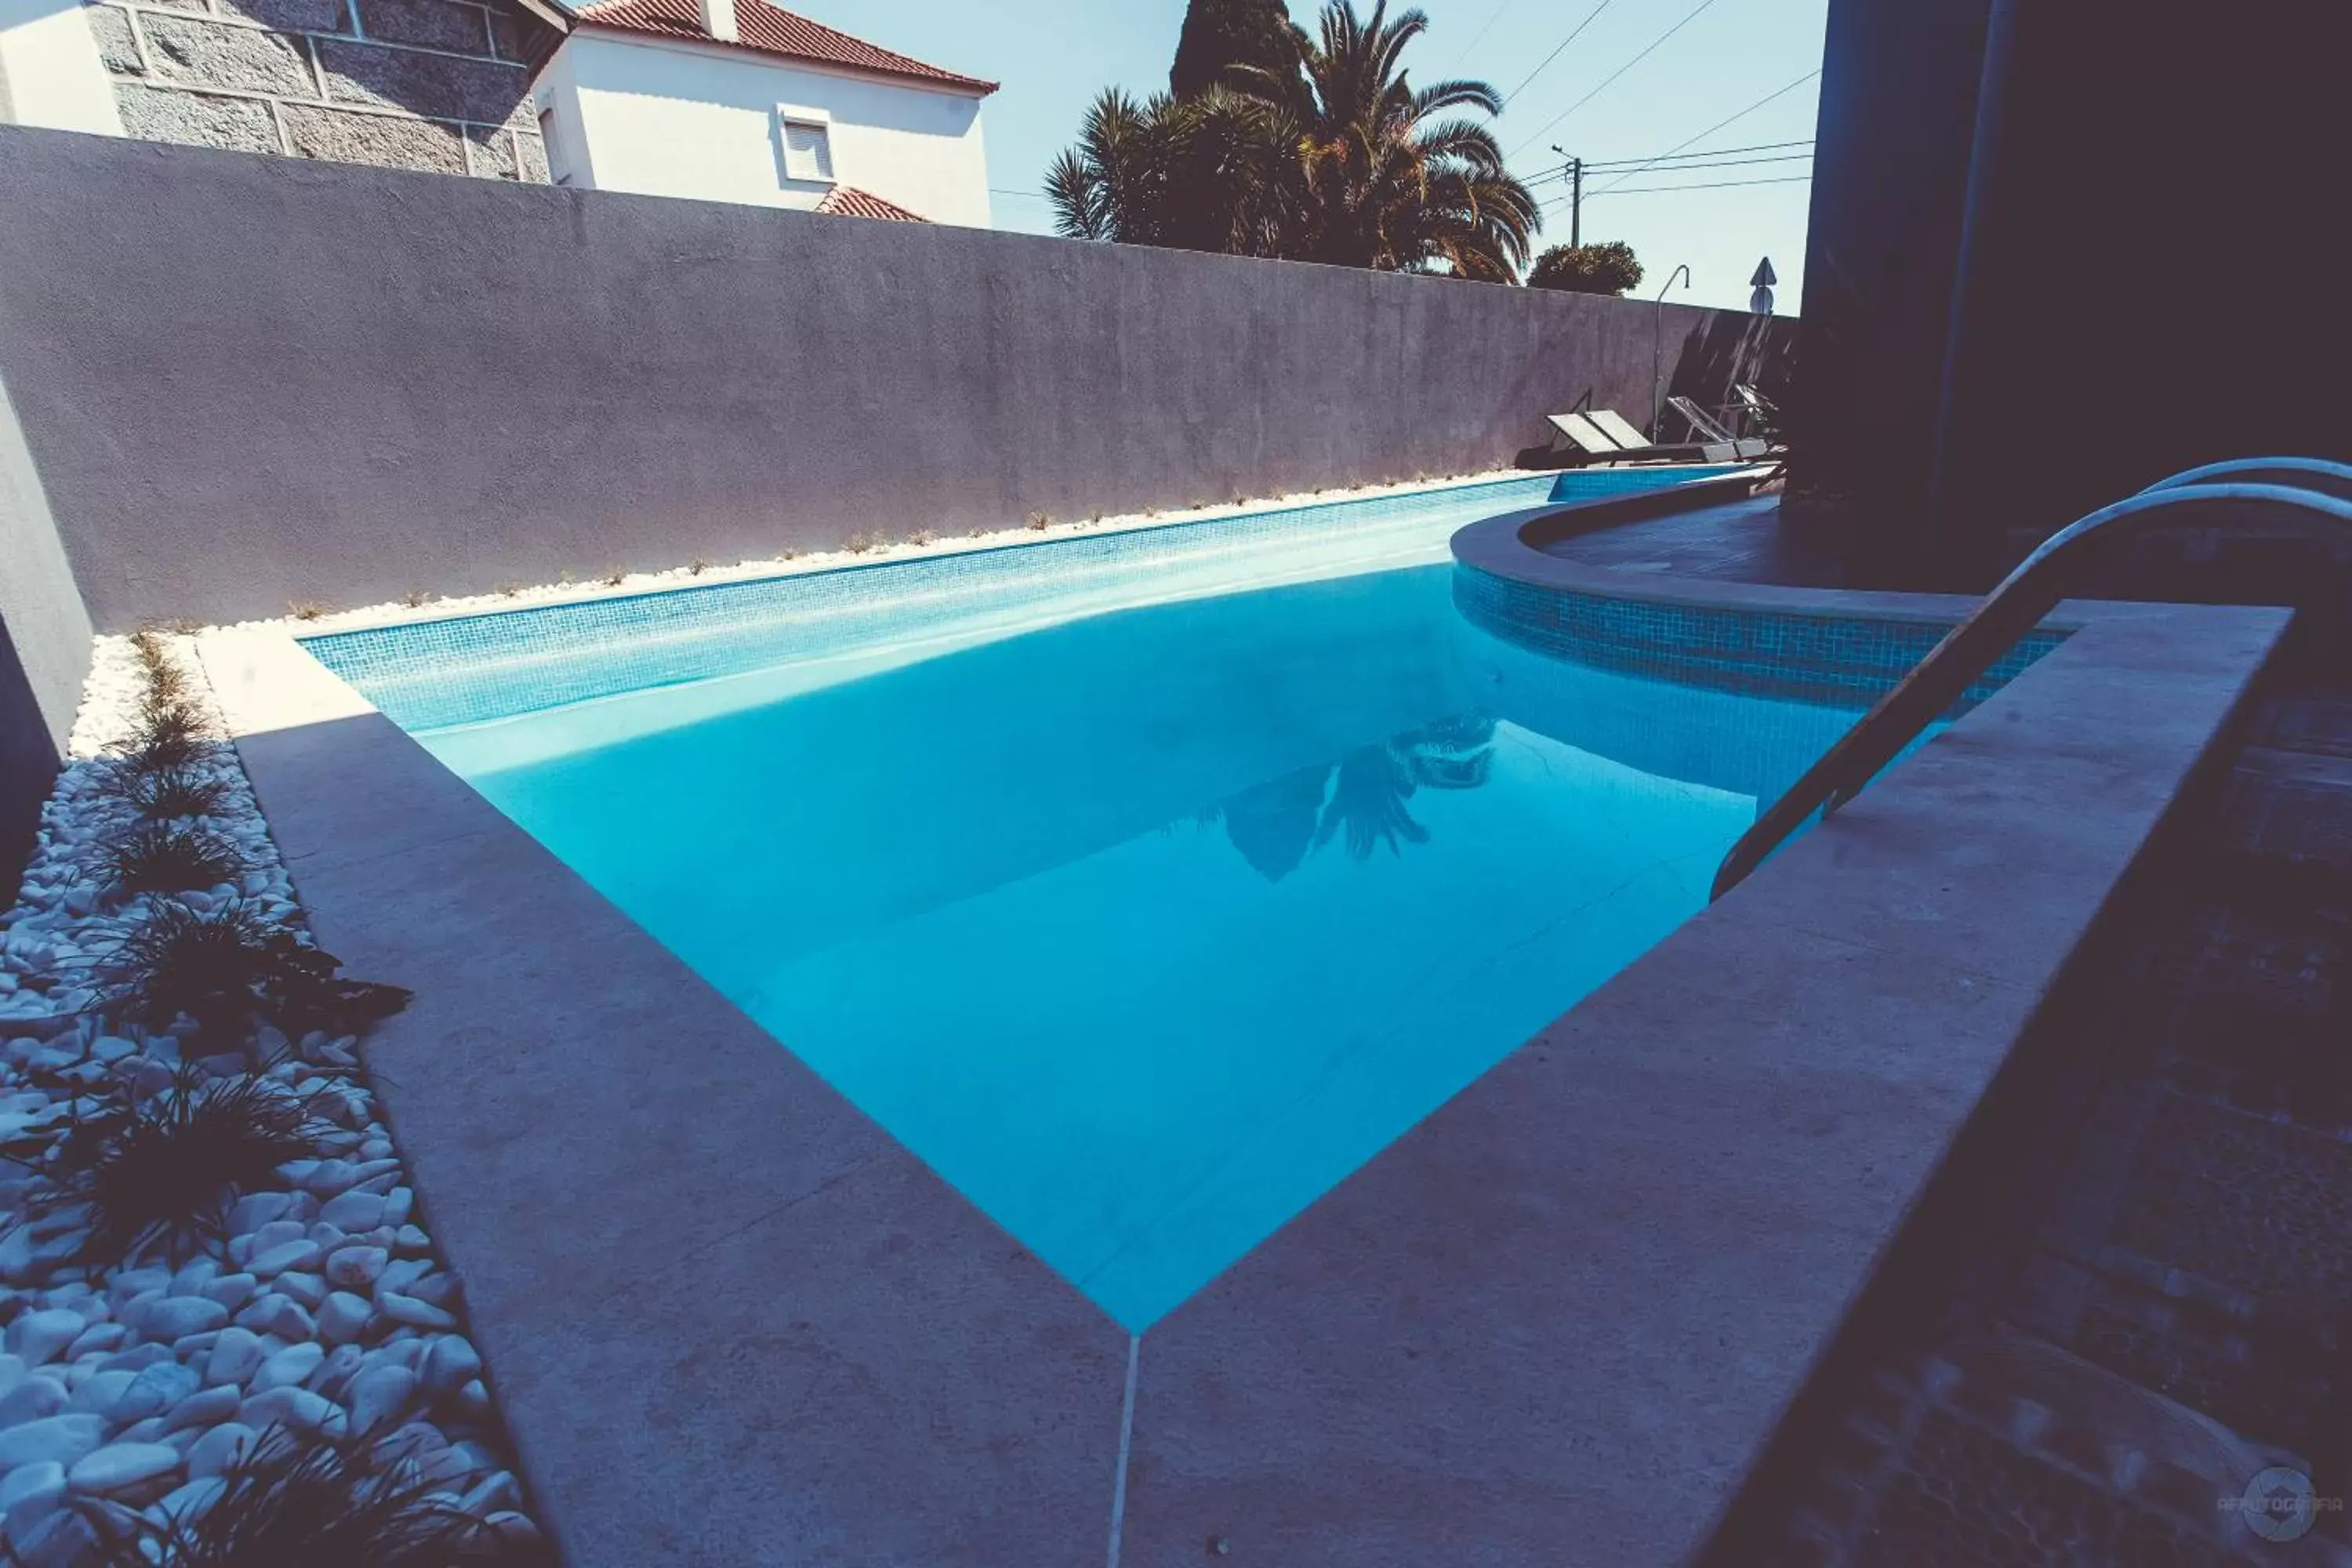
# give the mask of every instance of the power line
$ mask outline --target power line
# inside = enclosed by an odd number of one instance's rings
[[[1613,194],[1633,195],[1683,191],[1693,191],[1794,184],[1810,183],[1813,176],[1807,174],[1699,184],[1651,186],[1636,186],[1616,190]],[[1589,193],[1585,199],[1589,201],[1594,198]]]
[[[1631,158],[1586,161],[1587,169],[1628,166],[1645,166],[1661,162],[1718,157],[1752,153],[1770,152],[1792,148],[1808,148],[1814,145],[1813,139],[1807,138],[1784,142],[1663,153],[1647,158]]]
[[[1771,153],[1770,149],[1784,147],[1809,148],[1813,144],[1809,141],[1757,144],[1748,147],[1706,150],[1676,157],[1664,153],[1653,159],[1624,159],[1606,163],[1584,162],[1585,174],[1627,167],[1673,174],[1809,161],[1815,155],[1811,152]],[[1568,170],[1562,167],[1528,177],[1522,184],[1530,187],[1565,182],[1570,178]],[[989,187],[991,195],[1037,201],[1051,200],[1046,193],[1032,189]],[[1639,194],[1643,189],[1720,189],[1725,184],[1784,183],[1765,178],[1700,185],[1638,187],[1624,194]],[[1631,176],[1630,173],[1602,189],[1618,191]],[[1748,157],[1717,157],[1719,153],[1759,153],[1766,155]],[[1587,200],[1601,192],[1587,193]]]
[[[1514,99],[1562,53],[1612,4],[1613,0],[1600,0],[1600,4],[1516,87],[1503,98],[1506,106]]]
[[[1514,0],[1500,0],[1473,39],[1460,51],[1446,69],[1450,77],[1486,37],[1504,12],[1508,10]]]
[[[1810,182],[1813,177],[1808,174],[1696,184],[1612,188],[1612,194],[1626,195],[1653,194],[1681,191],[1700,191]],[[1587,192],[1582,199],[1589,204],[1599,193]],[[1556,197],[1545,205],[1557,205],[1563,198]]]
[[[1736,158],[1705,161],[1687,161],[1657,166],[1656,172],[1667,174],[1694,172],[1709,169],[1771,164],[1811,161],[1813,155],[1810,151],[1747,158]],[[1521,183],[1531,185],[1556,182],[1566,177],[1561,172],[1554,171],[1531,177]],[[1589,175],[1594,171],[1589,163],[1584,171]]]
[[[1509,155],[1515,156],[1540,140],[1555,127],[1587,103],[1716,4],[1717,0],[1702,0],[1697,7],[1652,42],[1587,94],[1538,130]]]
[[[1680,153],[1693,144],[1727,127],[1821,75],[1822,68],[1816,68],[1678,144],[1650,163],[1661,162]],[[1601,189],[1611,189],[1639,171],[1630,171]]]
[[[1663,172],[1706,166],[1712,163],[1767,162],[1778,159],[1794,160],[1812,157],[1813,141],[1806,140],[1715,149],[1641,158],[1581,161],[1585,174],[1656,168]],[[1569,173],[1564,166],[1528,176],[1524,183],[1531,185],[1567,178]],[[1734,156],[1750,153],[1769,155],[1754,159]],[[1784,153],[1778,150],[1792,148],[1808,150]]]

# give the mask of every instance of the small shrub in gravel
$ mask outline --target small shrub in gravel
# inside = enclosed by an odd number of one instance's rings
[[[60,1568],[426,1566],[544,1561],[478,1354],[462,1329],[462,1281],[440,1264],[394,1144],[357,1070],[358,1026],[405,1004],[406,992],[340,979],[335,960],[312,946],[291,885],[194,661],[174,637],[100,639],[68,765],[43,811],[41,834],[13,907],[0,908],[0,1564]],[[142,817],[226,838],[246,868],[201,890],[110,897],[108,868]],[[317,1455],[320,1441],[381,1440],[380,1447]]]
[[[152,628],[142,628],[131,637],[131,646],[146,680],[149,699],[154,701],[184,701],[188,692],[188,681],[184,671],[171,654],[163,634]]]
[[[210,1038],[246,1037],[259,1024],[268,1024],[293,1037],[313,1030],[348,1035],[403,1009],[412,994],[404,988],[339,977],[340,961],[233,900],[224,907],[202,909],[184,900],[161,898],[119,942],[109,958],[110,1005],[135,1023],[161,1028],[185,1015]]]
[[[218,815],[230,798],[230,785],[226,779],[185,767],[143,772],[124,769],[109,775],[114,792],[149,820],[163,821]]]
[[[101,1501],[84,1504],[80,1510],[99,1545],[91,1568],[474,1568],[551,1563],[534,1535],[508,1534],[461,1510],[453,1495],[404,1442],[305,1437],[273,1427],[203,1489],[208,1494],[161,1520]]]
[[[278,1168],[289,1161],[315,1156],[339,1128],[317,1113],[316,1099],[261,1076],[246,1075],[212,1079],[193,1062],[177,1068],[168,1088],[140,1100],[119,1082],[110,1085],[94,1108],[73,1120],[47,1163],[54,1188],[37,1205],[49,1213],[78,1211],[85,1226],[83,1260],[122,1266],[158,1247],[174,1267],[196,1250],[217,1250],[226,1245],[225,1216],[238,1196],[276,1184]]]
[[[186,768],[207,759],[215,748],[208,722],[192,704],[152,691],[134,714],[130,731],[110,748],[120,771],[135,776]]]
[[[169,894],[210,889],[220,883],[236,883],[247,868],[234,843],[215,832],[173,823],[148,822],[132,828],[108,847],[103,867],[110,887],[120,895]]]

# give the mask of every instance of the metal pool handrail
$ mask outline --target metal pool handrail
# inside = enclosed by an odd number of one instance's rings
[[[1855,795],[2065,596],[2080,568],[2099,551],[2171,521],[2182,509],[2233,500],[2286,507],[2321,521],[2352,526],[2352,468],[2312,459],[2270,458],[2223,463],[2176,475],[2136,495],[2084,517],[2046,540],[1766,811],[1727,853],[1714,880],[1710,902],[1738,886],[1818,810],[1832,812]],[[2249,482],[2243,475],[2260,475],[2266,482]]]

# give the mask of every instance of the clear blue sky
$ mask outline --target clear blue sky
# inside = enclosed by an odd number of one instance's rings
[[[1640,159],[1664,153],[1819,68],[1827,0],[1422,0],[1433,26],[1406,55],[1410,73],[1422,84],[1446,74],[1482,78],[1513,97],[1496,129],[1523,180],[1557,171],[1551,142],[1592,161]],[[1186,0],[785,0],[815,18],[933,63],[1003,83],[983,110],[997,226],[1050,233],[1050,211],[1037,193],[1049,161],[1073,141],[1083,110],[1102,87],[1117,83],[1139,93],[1164,87]],[[1692,267],[1691,302],[1745,307],[1757,258],[1769,254],[1780,276],[1779,310],[1799,310],[1808,196],[1807,161],[1761,161],[1810,151],[1795,145],[1732,155],[1759,162],[1673,174],[1670,165],[1630,176],[1620,192],[1602,191],[1622,170],[1588,175],[1583,238],[1627,240],[1648,269],[1642,294],[1654,295],[1678,262]],[[1811,79],[1693,143],[1688,152],[1811,141],[1819,81]],[[1570,237],[1564,184],[1546,182],[1546,245]],[[1675,192],[1636,188],[1768,180],[1780,183]],[[1318,6],[1309,0],[1289,0],[1295,16],[1310,29]],[[1591,17],[1588,26],[1547,65],[1544,58]]]

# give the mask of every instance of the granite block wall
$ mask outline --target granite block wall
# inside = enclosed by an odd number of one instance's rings
[[[473,0],[103,0],[86,7],[129,135],[162,142],[405,169],[546,183],[548,164],[528,94],[533,58],[552,35],[521,11]]]

